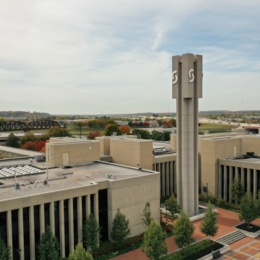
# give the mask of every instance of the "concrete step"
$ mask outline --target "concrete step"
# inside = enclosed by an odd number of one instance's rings
[[[239,230],[237,230],[233,232],[217,239],[216,241],[222,243],[230,245],[231,244],[246,237],[246,235]]]

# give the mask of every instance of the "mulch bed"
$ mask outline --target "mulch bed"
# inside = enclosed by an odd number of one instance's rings
[[[247,223],[243,223],[237,226],[236,227],[236,228],[249,232],[254,233],[260,230],[260,227],[253,224],[249,224],[251,225],[249,227]]]

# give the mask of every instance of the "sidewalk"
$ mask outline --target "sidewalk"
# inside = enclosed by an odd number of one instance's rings
[[[260,259],[260,239],[258,238],[254,239],[250,238],[245,238],[232,244],[230,247],[231,250],[224,255],[220,259],[233,260]],[[218,208],[216,208],[218,211],[218,225],[219,227],[217,235],[212,238],[216,239],[230,233],[235,230],[234,226],[242,222],[239,219],[239,214],[234,212]],[[143,253],[141,249],[137,249],[132,251],[113,258],[113,260],[149,260],[149,258]],[[199,240],[205,238],[205,236],[200,230],[200,224],[202,220],[197,221],[193,222],[195,227],[194,236],[195,240]],[[168,247],[168,252],[178,249],[174,242],[173,237],[166,238],[166,243]],[[260,226],[260,219],[256,219],[253,223]]]

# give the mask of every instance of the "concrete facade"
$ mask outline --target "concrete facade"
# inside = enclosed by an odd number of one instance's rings
[[[176,194],[177,187],[176,186],[176,154],[172,151],[159,155],[153,155],[153,149],[154,149],[152,140],[148,140],[133,138],[122,136],[115,136],[111,137],[100,137],[96,140],[99,140],[101,148],[100,149],[101,157],[103,161],[107,161],[109,158],[112,162],[139,168],[151,170],[152,169],[160,173],[160,191],[161,197],[167,197],[174,193]],[[161,147],[166,144],[161,143]],[[104,155],[104,151],[108,151]]]
[[[260,135],[245,135],[223,134],[217,134],[213,135],[199,136],[200,169],[200,183],[201,191],[203,187],[207,187],[208,191],[206,195],[211,195],[217,198],[222,198],[230,202],[231,202],[231,197],[229,187],[237,176],[240,177],[242,184],[244,185],[245,191],[250,190],[250,191],[254,197],[260,188],[259,170],[260,171]],[[251,153],[253,152],[256,156],[251,157],[246,155],[249,151]]]
[[[177,123],[177,195],[178,201],[186,212],[192,213],[198,210],[198,191],[199,191],[198,166],[198,99],[202,97],[202,56],[190,54],[188,53],[181,56],[174,56],[172,59],[172,96],[176,101]]]
[[[121,164],[145,169],[152,170],[152,166],[153,162],[152,157],[153,145],[153,141],[151,140],[136,139],[120,138],[111,138],[110,141],[110,153],[113,162]]]
[[[54,166],[59,167],[93,162],[95,160],[99,160],[100,156],[100,146],[98,141],[93,141],[69,138],[51,138],[49,143],[46,143],[46,163],[50,166]]]

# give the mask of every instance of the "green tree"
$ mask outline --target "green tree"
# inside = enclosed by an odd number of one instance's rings
[[[153,129],[151,136],[151,137],[153,140],[162,141],[163,137],[163,134],[161,132],[154,130]]]
[[[18,148],[20,147],[19,140],[17,136],[16,136],[12,133],[10,133],[8,137],[6,142],[6,146]]]
[[[23,145],[27,142],[34,142],[38,141],[36,135],[35,137],[34,133],[29,131],[30,132],[26,132],[25,134],[21,139],[21,145]]]
[[[38,246],[38,255],[40,260],[54,260],[59,259],[59,245],[57,240],[54,236],[49,226],[48,225],[44,233],[42,234],[40,239],[40,243]]]
[[[210,202],[209,201],[207,208],[207,209],[205,213],[203,221],[201,223],[201,227],[200,225],[201,232],[210,238],[211,237],[216,235],[218,230],[218,226],[216,225],[217,221],[217,214],[214,210]]]
[[[178,203],[176,198],[173,193],[170,198],[167,201],[166,199],[166,204],[165,202],[168,211],[170,212],[173,220],[175,220],[180,212],[181,212],[181,207]]]
[[[95,251],[99,244],[100,232],[100,228],[98,223],[93,214],[90,214],[88,218],[84,224],[82,230],[82,240],[84,247],[85,248],[89,250],[91,252],[95,252]]]
[[[260,213],[260,191],[258,191],[258,194],[256,202],[257,210],[257,214],[259,217]]]
[[[130,235],[129,222],[129,221],[124,214],[121,213],[119,209],[117,209],[117,212],[113,220],[112,226],[112,230],[110,234],[112,239],[114,243],[114,250],[115,248],[115,243],[118,247],[122,247],[126,238]]]
[[[157,260],[167,253],[167,246],[165,242],[166,236],[166,234],[158,224],[157,224],[153,219],[148,230],[145,232],[142,247],[142,251],[151,259]]]
[[[54,126],[50,128],[48,132],[49,137],[62,137],[71,136],[71,135],[67,129],[66,128],[62,128],[58,126]]]
[[[148,228],[149,228],[150,225],[152,220],[151,213],[150,204],[148,201],[145,205],[144,210],[143,208],[142,218],[141,218],[143,223],[147,229]]]
[[[76,247],[75,251],[70,254],[69,256],[69,260],[93,260],[93,258],[91,254],[83,248],[83,246],[81,242],[79,242]]]
[[[82,129],[84,125],[84,122],[79,122],[81,121],[75,123],[76,127],[79,129],[80,139],[82,136]]]
[[[176,244],[179,248],[184,248],[188,246],[193,242],[194,242],[194,238],[192,236],[195,228],[193,224],[194,223],[191,223],[187,214],[183,211],[181,211],[180,215],[178,218],[174,227],[173,233],[174,235],[174,240]]]
[[[150,134],[148,130],[137,129],[133,129],[132,132],[133,135],[137,135],[138,138],[145,139],[150,139]]]
[[[162,134],[162,141],[169,141],[170,140],[170,136],[171,132],[169,131],[164,131]]]
[[[9,248],[1,238],[0,236],[0,259],[3,260],[10,260],[11,258],[11,251],[10,246]]]
[[[239,177],[236,177],[234,180],[234,181],[230,187],[231,195],[232,199],[234,200],[236,204],[240,204],[241,202],[241,200],[245,194],[244,192],[244,188]]]
[[[107,124],[105,127],[104,132],[105,136],[110,136],[114,134],[115,133],[118,135],[122,134],[120,132],[120,130],[117,124],[115,123],[111,123],[113,124]]]
[[[241,207],[240,214],[239,216],[240,220],[244,220],[246,224],[247,222],[248,227],[250,226],[251,222],[257,218],[257,212],[258,214],[257,206],[257,202],[253,199],[251,194],[249,190],[242,199],[240,207]]]

